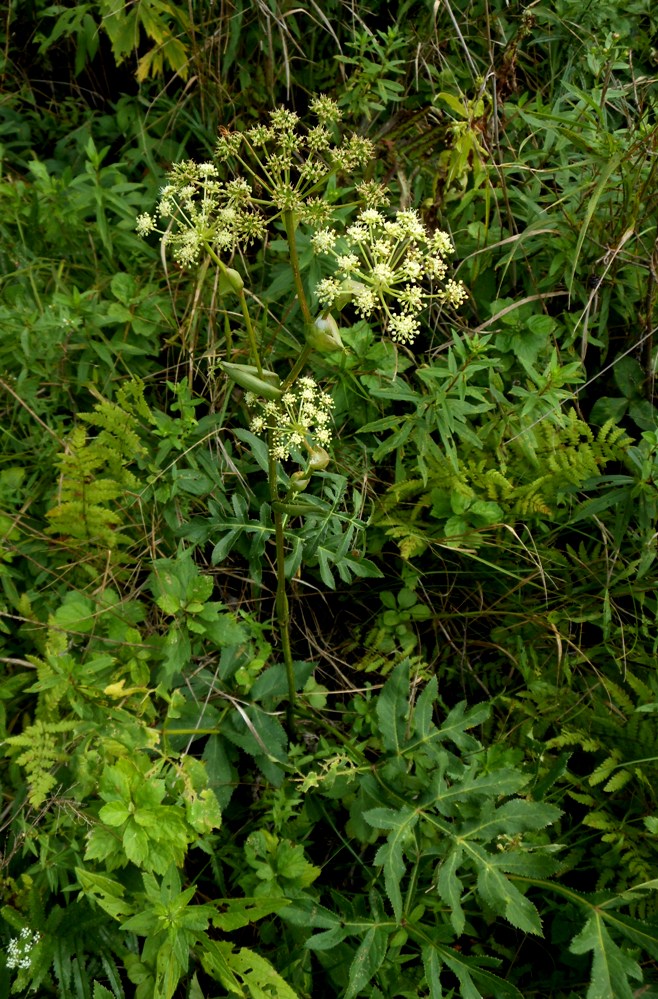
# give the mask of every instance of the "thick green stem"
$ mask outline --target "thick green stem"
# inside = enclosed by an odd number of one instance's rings
[[[206,249],[209,255],[217,266],[220,272],[227,280],[239,298],[250,348],[250,354],[257,369],[258,375],[262,377],[263,370],[255,334],[243,287],[237,287],[233,279],[238,277],[237,272],[230,272],[230,271],[208,243]]]
[[[262,366],[255,335],[248,308],[244,289],[238,293],[249,341],[251,354],[257,368],[258,373],[262,378]]]
[[[275,510],[273,511],[275,530],[276,558],[276,577],[277,581],[275,603],[275,612],[288,684],[287,724],[290,739],[295,736],[295,711],[296,695],[294,671],[291,649],[289,627],[290,620],[288,599],[286,589],[285,564],[285,542],[284,529],[285,515]],[[268,444],[268,473],[271,501],[275,502],[279,497],[276,460],[272,455],[272,431],[270,430]]]
[[[296,242],[296,220],[293,212],[287,211],[283,213],[283,218],[289,249],[290,260],[295,286],[296,292],[303,318],[305,324],[311,324],[313,320],[306,297],[303,285]]]

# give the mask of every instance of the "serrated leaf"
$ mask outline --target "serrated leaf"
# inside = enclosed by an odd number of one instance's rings
[[[483,994],[487,996],[492,995],[500,999],[525,999],[515,986],[478,965],[474,959],[468,958],[449,948],[439,946],[437,949],[442,960],[459,979],[461,989],[459,995],[461,999],[483,999]],[[483,992],[480,991],[479,982],[483,987]]]
[[[602,906],[602,912],[607,924],[615,929],[637,946],[639,946],[651,956],[654,960],[658,960],[658,927],[648,922],[642,922],[629,916],[607,911]],[[658,886],[658,882],[650,881],[637,886],[635,891],[624,892],[620,898],[633,900],[638,897],[642,898],[645,889],[655,890]]]
[[[624,787],[632,778],[632,774],[627,770],[621,769],[614,773],[610,778],[603,786],[603,791],[610,793],[617,791]]]
[[[341,926],[336,926],[325,931],[315,934],[306,941],[304,945],[309,950],[321,951],[330,949],[342,942],[349,933],[349,930]]]
[[[430,944],[423,947],[422,954],[423,965],[430,993],[430,999],[442,999],[442,989],[440,979],[442,965],[446,965],[459,981],[460,985],[459,999],[484,999],[484,997],[494,996],[498,999],[524,999],[514,985],[495,975],[477,963],[477,959],[468,958],[451,948],[438,944]],[[456,994],[450,991],[449,995]]]
[[[377,701],[376,710],[379,722],[384,748],[393,753],[400,754],[405,738],[408,719],[410,679],[409,672],[409,660],[405,659],[394,670],[382,689]]]
[[[436,676],[433,676],[417,699],[414,707],[413,718],[413,725],[415,737],[422,741],[426,740],[435,727],[432,723],[432,716],[435,704],[438,694],[438,682]]]
[[[422,951],[422,957],[425,974],[430,994],[430,999],[443,999],[443,993],[440,978],[441,965],[436,950],[431,947],[424,947]]]
[[[226,932],[230,932],[244,927],[274,913],[278,913],[289,905],[289,901],[285,898],[269,897],[242,897],[233,899],[220,899],[214,900],[213,907],[221,907],[226,906],[226,911],[222,912],[214,911],[211,917],[211,921],[214,926]]]
[[[403,856],[405,843],[409,841],[413,829],[419,818],[418,811],[406,806],[396,812],[392,809],[380,808],[373,809],[364,813],[364,817],[369,824],[377,828],[387,828],[391,830],[386,842],[379,847],[375,857],[375,864],[383,866],[386,891],[398,923],[402,920],[402,897],[400,883],[407,868]]]
[[[114,993],[109,990],[104,986],[97,981],[94,981],[93,994],[93,999],[115,999]]]
[[[131,905],[123,899],[125,889],[123,885],[108,876],[92,873],[81,868],[76,868],[75,871],[78,882],[84,894],[91,898],[106,912],[116,920],[133,912]]]
[[[234,952],[231,945],[223,942],[215,942],[216,949],[222,953],[231,972],[241,978],[249,993],[255,999],[269,999],[274,996],[278,999],[298,999],[297,994],[274,968],[267,959],[244,947]],[[244,990],[238,989],[231,989],[239,995],[244,995]],[[202,963],[206,963],[202,955]]]
[[[477,871],[477,886],[479,895],[492,910],[500,913],[514,926],[526,932],[541,935],[542,929],[540,916],[536,908],[516,887],[504,874],[500,867],[504,865],[504,855],[490,855],[477,844],[468,843],[465,848],[470,854]]]
[[[386,955],[389,931],[386,927],[374,926],[368,930],[356,952],[349,970],[348,987],[343,999],[352,999],[370,982],[381,966]]]
[[[439,865],[437,875],[437,889],[441,898],[450,908],[450,920],[454,930],[459,936],[463,933],[465,925],[465,915],[461,903],[463,888],[462,882],[456,875],[462,861],[463,851],[459,846],[453,848],[443,862]]]
[[[590,915],[583,929],[572,941],[569,949],[572,953],[583,954],[592,951],[592,962],[591,979],[587,994],[587,999],[633,999],[634,992],[628,980],[642,981],[642,973],[638,964],[615,944],[607,930],[601,913],[594,909]]]
[[[522,798],[515,798],[494,809],[490,808],[484,809],[481,817],[465,825],[461,835],[489,842],[498,834],[512,836],[526,831],[542,829],[556,821],[563,812],[555,806],[541,802],[530,801]]]

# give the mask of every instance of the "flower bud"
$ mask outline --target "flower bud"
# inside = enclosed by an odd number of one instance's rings
[[[313,472],[321,471],[325,469],[329,463],[330,459],[330,456],[326,450],[320,447],[316,447],[312,448],[309,448],[309,454],[308,471]]]
[[[220,293],[231,291],[239,295],[242,291],[244,287],[244,280],[237,270],[223,266],[220,270],[219,275],[219,287]]]
[[[290,484],[290,491],[297,493],[306,489],[310,482],[310,476],[302,471],[297,471],[292,474]]]
[[[308,344],[320,353],[331,352],[344,349],[338,326],[334,317],[329,312],[315,318],[315,322],[306,326],[306,340]]]
[[[260,397],[275,401],[281,398],[283,392],[280,386],[279,376],[274,371],[263,370],[259,373],[257,367],[251,365],[226,362],[220,362],[219,366],[236,384]]]

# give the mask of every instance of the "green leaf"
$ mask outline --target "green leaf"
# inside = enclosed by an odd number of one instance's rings
[[[98,982],[94,980],[93,995],[93,999],[116,999],[115,994],[113,993],[104,986]]]
[[[386,808],[375,808],[364,813],[364,817],[368,823],[376,828],[387,828],[391,830],[386,843],[380,846],[375,857],[375,863],[383,866],[386,890],[397,922],[401,922],[403,913],[400,883],[406,869],[403,855],[405,844],[412,840],[412,831],[418,820],[419,815],[416,809],[406,806],[397,812]]]
[[[569,949],[572,953],[583,954],[592,951],[592,961],[591,980],[587,993],[587,999],[633,999],[634,991],[628,979],[642,982],[642,972],[636,961],[623,952],[613,941],[604,924],[603,915],[595,909],[590,915],[583,929],[572,941]]]
[[[394,670],[384,686],[378,698],[376,708],[384,748],[393,753],[400,755],[405,738],[409,712],[410,668],[409,660],[405,659]]]
[[[122,884],[107,876],[93,873],[80,868],[75,868],[76,877],[83,893],[94,900],[102,909],[115,919],[119,919],[133,911],[131,904],[124,899],[125,888]]]
[[[501,912],[512,925],[526,932],[541,935],[542,929],[540,916],[536,908],[503,873],[500,868],[504,863],[504,855],[499,856],[487,854],[480,846],[470,843],[466,848],[471,854],[478,872],[477,882],[478,892],[487,905],[495,912]]]
[[[255,999],[268,999],[272,997],[279,999],[298,999],[297,994],[267,960],[258,954],[246,948],[240,948],[236,953],[228,942],[208,941],[211,947],[204,946],[201,956],[202,965],[210,975],[214,972],[229,991],[240,996],[248,995]],[[247,991],[240,987],[238,979],[241,979]]]
[[[460,955],[458,951],[437,945],[437,949],[443,961],[458,978],[461,988],[459,995],[461,999],[481,999],[485,996],[493,995],[500,999],[525,999],[514,985],[495,975],[477,964],[476,960]]]
[[[226,907],[224,912],[214,912],[211,919],[214,926],[226,932],[230,932],[244,927],[274,913],[279,913],[288,907],[290,903],[288,899],[277,897],[244,897],[232,899],[217,899],[212,903],[217,907]]]
[[[642,366],[635,358],[628,356],[623,356],[614,362],[613,373],[615,382],[622,395],[628,400],[642,398],[643,394],[642,387],[645,380],[645,375]]]
[[[349,970],[348,986],[343,999],[352,999],[370,982],[381,966],[386,955],[389,932],[388,928],[381,926],[373,926],[368,930],[356,952]]]
[[[438,868],[436,884],[440,896],[450,909],[450,921],[455,931],[459,936],[463,933],[465,925],[465,915],[461,903],[463,888],[462,882],[457,876],[457,872],[462,862],[463,852],[461,847],[455,846],[443,861]]]
[[[217,799],[212,789],[206,788],[187,803],[186,809],[188,822],[197,833],[204,834],[220,827],[222,822],[222,813]]]
[[[102,807],[99,812],[99,818],[105,823],[110,826],[116,827],[122,825],[130,816],[127,806],[123,802],[117,801],[111,801]]]
[[[440,980],[440,974],[441,966],[437,952],[432,946],[425,946],[422,951],[422,957],[425,974],[430,993],[430,999],[443,999],[443,992]]]
[[[138,826],[134,822],[130,822],[123,834],[123,844],[127,858],[138,866],[142,866],[149,858],[149,838],[146,832]]]

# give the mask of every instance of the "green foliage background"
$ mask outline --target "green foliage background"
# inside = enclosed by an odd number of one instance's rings
[[[657,601],[658,425],[655,397],[658,266],[657,12],[650,0],[430,3],[270,2],[9,0],[0,28],[0,721],[2,811],[0,994],[95,999],[506,997],[617,999],[658,996],[658,747]],[[335,98],[350,126],[377,146],[372,178],[388,185],[394,207],[414,208],[455,240],[455,272],[470,294],[458,314],[430,310],[413,350],[395,344],[348,310],[341,320],[344,353],[314,356],[311,372],[333,386],[334,458],[286,524],[286,568],[297,703],[295,731],[285,724],[290,697],[275,608],[274,515],[264,486],[268,447],[250,431],[243,395],[217,365],[230,353],[240,314],[207,260],[185,272],[161,257],[159,244],[136,236],[135,217],[152,209],[172,163],[211,159],[219,129],[245,131],[280,103],[305,115],[312,93]],[[266,247],[234,261],[253,288],[259,334],[279,366],[299,353],[294,282],[283,232]],[[324,273],[302,232],[299,264],[308,294]]]

